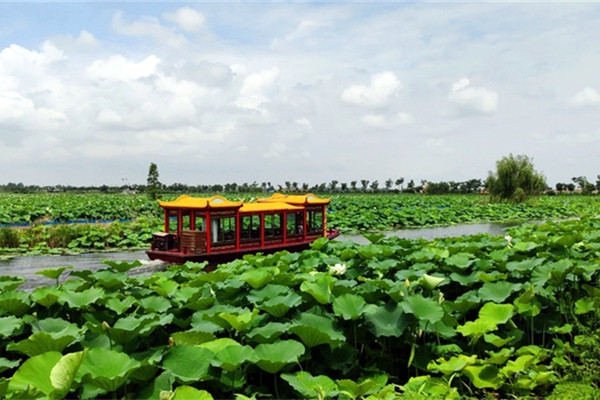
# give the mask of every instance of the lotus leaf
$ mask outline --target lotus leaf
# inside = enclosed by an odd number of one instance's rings
[[[246,337],[258,343],[272,343],[290,328],[290,324],[288,323],[270,322],[265,325],[260,327],[255,328],[247,333]]]
[[[0,317],[0,337],[7,338],[19,333],[20,333],[21,329],[23,325],[23,320],[14,316],[9,316],[5,317]]]
[[[444,315],[444,312],[442,308],[437,302],[430,298],[427,298],[416,294],[408,297],[403,301],[399,305],[406,314],[413,314],[416,318],[425,320],[431,323],[435,323],[441,320]]]
[[[146,384],[144,389],[139,393],[138,398],[143,399],[160,399],[161,392],[170,392],[175,381],[173,377],[168,371],[164,371],[154,379]]]
[[[16,360],[12,360],[12,361],[2,357],[0,357],[0,373],[4,372],[6,370],[12,369],[20,365],[20,361]]]
[[[253,289],[257,289],[262,287],[273,279],[272,275],[269,269],[265,268],[261,268],[249,271],[242,274],[239,278],[240,280],[245,282],[249,284]]]
[[[14,315],[18,317],[22,316],[29,310],[30,306],[29,296],[27,293],[20,291],[11,291],[0,294],[0,311],[4,311]]]
[[[517,297],[513,303],[518,313],[528,317],[532,317],[540,314],[542,308],[542,304],[537,298],[535,294],[535,290],[532,284],[531,286],[518,297]]]
[[[501,303],[509,297],[513,292],[518,291],[522,285],[513,283],[506,281],[501,281],[497,282],[485,282],[478,292],[478,295],[482,300],[487,301],[492,301],[497,303]]]
[[[444,277],[432,276],[427,274],[423,274],[423,276],[419,279],[417,283],[422,286],[430,290],[434,289],[447,279]]]
[[[215,340],[217,338],[211,333],[191,330],[189,331],[184,331],[173,333],[171,336],[175,344],[179,345],[183,344],[194,345],[204,344],[203,343]]]
[[[0,293],[7,291],[13,291],[27,281],[25,278],[21,277],[5,276],[1,276],[0,279]]]
[[[68,304],[70,308],[76,309],[89,307],[104,295],[104,290],[100,288],[91,288],[78,292],[64,291],[60,293],[59,297],[60,301]]]
[[[83,352],[73,353],[63,356],[58,352],[48,352],[32,357],[24,362],[15,373],[11,379],[8,388],[8,393],[12,393],[15,397],[27,393],[28,398],[31,394],[37,398],[41,395],[49,399],[60,399],[64,397],[70,389],[76,373],[80,367],[84,354]]]
[[[290,309],[299,306],[302,302],[302,297],[292,291],[284,296],[278,296],[271,298],[263,303],[259,307],[260,309],[265,311],[275,317],[280,318],[284,316]]]
[[[53,268],[41,270],[35,272],[35,275],[41,275],[57,281],[58,282],[59,277],[62,275],[64,271],[75,268],[72,266],[67,266],[63,267]]]
[[[328,377],[323,375],[313,376],[310,373],[303,371],[293,374],[281,374],[281,378],[288,382],[293,388],[305,398],[316,398],[320,399],[331,398],[338,394],[338,386],[333,380]]]
[[[386,385],[388,378],[386,374],[381,374],[376,376],[362,379],[358,383],[348,379],[337,380],[337,383],[340,393],[348,396],[353,399],[359,398],[359,397],[375,393]]]
[[[310,294],[318,303],[322,304],[326,304],[331,303],[332,297],[332,289],[336,280],[333,276],[322,274],[317,275],[315,281],[305,281],[301,284],[300,289],[303,292]]]
[[[428,364],[427,368],[429,371],[440,372],[446,375],[452,375],[453,373],[461,371],[467,367],[476,363],[477,361],[477,355],[469,356],[464,355],[460,355],[451,357],[450,359],[446,360],[442,358]]]
[[[274,374],[278,372],[287,365],[297,362],[299,357],[305,353],[305,347],[300,343],[293,340],[283,340],[272,344],[260,344],[255,348],[256,364],[263,370],[269,373]]]
[[[105,392],[112,392],[125,383],[133,371],[140,366],[139,362],[131,358],[126,354],[121,352],[100,348],[93,348],[87,351],[82,363],[77,374],[81,382]]]
[[[221,319],[225,320],[234,329],[239,332],[244,331],[251,327],[257,318],[259,313],[259,309],[252,309],[254,310],[238,314],[231,313],[225,312],[217,314]]]
[[[186,383],[194,383],[198,381],[204,380],[209,377],[209,372],[210,364],[214,357],[213,353],[210,349],[187,345],[179,345],[171,348],[169,352],[163,361],[162,366],[164,370],[172,374],[179,382]]]
[[[254,351],[251,346],[228,346],[216,352],[214,358],[211,362],[212,366],[219,367],[230,372],[234,371],[242,365],[245,361],[253,359]]]
[[[400,307],[389,305],[387,306],[377,306],[369,310],[365,317],[366,320],[369,324],[369,329],[378,337],[384,336],[387,337],[400,337],[403,333],[409,323],[409,319]]]
[[[80,339],[80,332],[77,327],[64,321],[65,323],[69,325],[60,331],[39,331],[35,332],[28,338],[19,342],[8,345],[6,350],[19,352],[27,355],[31,357],[40,354],[51,351],[56,351],[61,352],[68,346]]]
[[[472,255],[468,253],[457,253],[445,259],[446,264],[450,266],[455,267],[461,270],[465,270],[469,268],[473,264],[474,260]]]
[[[52,306],[58,301],[59,297],[59,288],[52,286],[37,287],[30,295],[30,299],[35,302],[47,308]]]
[[[365,300],[361,296],[350,294],[343,294],[335,299],[333,302],[333,308],[335,315],[340,316],[346,320],[355,320],[361,317],[368,307],[367,306]]]
[[[126,272],[133,268],[143,265],[142,264],[139,260],[137,260],[131,262],[121,261],[107,260],[103,260],[102,263],[109,266],[112,269],[118,272]]]
[[[116,272],[108,270],[100,270],[90,275],[90,278],[94,280],[99,285],[106,289],[111,290],[116,290],[120,288],[124,287],[128,277],[126,273],[122,272]]]
[[[575,303],[575,314],[585,314],[593,311],[597,309],[596,308],[594,300],[589,298],[584,298],[577,300]]]
[[[322,344],[327,344],[333,347],[341,344],[345,341],[345,337],[342,332],[334,329],[333,324],[333,319],[326,317],[317,315],[307,312],[300,314],[300,318],[297,319],[289,329],[289,332],[299,337],[306,346],[313,347]]]
[[[163,313],[170,309],[172,305],[171,305],[170,301],[162,297],[156,296],[150,296],[139,300],[139,304],[148,312]]]
[[[214,400],[213,396],[208,392],[204,390],[199,390],[193,387],[189,386],[179,386],[168,397],[163,397],[161,392],[161,399],[170,400],[188,400],[192,399],[197,400]]]
[[[265,302],[269,299],[287,294],[291,292],[290,288],[284,285],[274,284],[270,283],[260,289],[253,290],[248,294],[247,299],[253,303],[258,304]]]
[[[115,298],[111,298],[105,301],[105,306],[109,309],[120,315],[124,313],[135,304],[137,300],[132,296],[128,295],[121,299]]]
[[[465,375],[470,379],[474,386],[478,388],[483,389],[487,388],[496,389],[500,388],[503,384],[504,380],[500,377],[498,368],[492,365],[472,365],[465,368],[464,371]]]

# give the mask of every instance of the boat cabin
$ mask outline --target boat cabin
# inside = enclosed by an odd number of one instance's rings
[[[331,199],[322,199],[313,194],[297,195],[287,195],[276,193],[271,196],[254,202],[230,201],[221,196],[215,196],[208,198],[196,198],[185,195],[173,201],[158,201],[164,212],[164,231],[153,234],[152,249],[146,253],[152,259],[160,259],[172,262],[224,260],[235,258],[247,253],[262,252],[271,252],[281,250],[299,250],[307,247],[312,241],[325,236],[332,238],[339,235],[338,231],[326,229],[326,209]]]

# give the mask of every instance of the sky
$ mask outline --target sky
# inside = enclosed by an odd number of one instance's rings
[[[103,1],[99,2],[0,2],[0,184],[15,182],[42,185],[120,185],[124,183],[145,183],[150,163],[157,163],[162,183],[208,184],[236,182],[341,182],[394,179],[438,181],[484,179],[502,156],[524,154],[531,157],[550,185],[583,175],[594,182],[600,170],[600,4],[555,2],[180,2]]]

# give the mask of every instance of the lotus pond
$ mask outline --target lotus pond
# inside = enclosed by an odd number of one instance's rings
[[[320,239],[306,252],[248,256],[206,273],[204,264],[174,265],[149,277],[129,277],[126,272],[138,263],[107,261],[105,270],[72,272],[79,278],[58,283],[64,268],[43,270],[49,285],[30,292],[19,290],[24,280],[17,277],[0,277],[0,398],[137,398],[200,399],[223,398],[252,399],[266,398],[417,399],[444,398],[598,398],[600,360],[600,218],[513,227],[508,236],[475,235],[426,241],[367,235],[371,243],[365,245]]]

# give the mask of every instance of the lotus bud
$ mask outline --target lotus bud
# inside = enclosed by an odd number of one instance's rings
[[[102,325],[103,330],[109,330],[111,328],[109,324],[105,321],[104,322],[103,320]]]
[[[329,269],[329,273],[332,275],[343,275],[347,270],[347,266],[344,264],[335,264],[334,266],[330,266]]]
[[[440,291],[438,297],[438,304],[442,305],[441,304],[445,301],[443,292]]]
[[[168,345],[169,347],[173,347],[175,344],[175,343],[172,337],[169,337],[168,341]]]
[[[406,288],[409,288],[411,284],[408,278],[405,280],[405,284]]]

